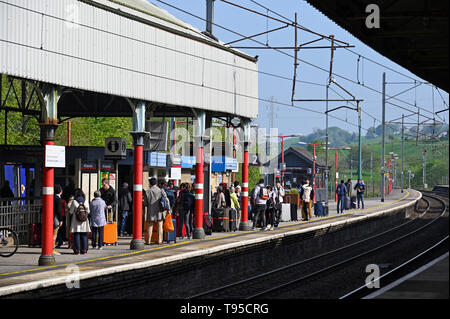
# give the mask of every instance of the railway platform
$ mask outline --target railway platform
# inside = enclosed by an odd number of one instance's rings
[[[223,254],[226,258],[226,251],[231,253],[266,243],[272,243],[315,231],[314,236],[320,236],[325,230],[335,226],[341,227],[350,223],[366,220],[401,209],[412,208],[421,197],[421,192],[409,189],[402,193],[397,189],[382,203],[379,198],[365,199],[365,209],[351,209],[342,214],[336,215],[335,202],[330,202],[329,217],[314,217],[308,221],[299,221],[283,222],[273,231],[241,231],[222,233],[215,233],[201,240],[177,239],[176,243],[146,246],[143,250],[133,251],[129,249],[131,237],[119,237],[118,246],[107,246],[102,250],[96,250],[90,249],[86,255],[73,255],[72,250],[64,247],[59,249],[61,256],[56,256],[56,266],[37,266],[41,249],[21,246],[13,257],[2,258],[0,266],[0,297],[19,297],[23,294],[31,295],[39,290],[66,285],[76,278],[81,284],[88,280],[110,277],[122,273],[137,272],[176,263],[181,263],[211,255],[217,256]]]

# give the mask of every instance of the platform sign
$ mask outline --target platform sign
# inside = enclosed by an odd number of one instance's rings
[[[171,167],[170,170],[170,179],[175,180],[181,180],[181,167]]]
[[[105,159],[114,159],[121,160],[126,159],[126,139],[122,138],[109,138],[105,139],[105,151],[104,155]]]
[[[54,168],[65,168],[65,146],[47,145],[45,147],[45,167]]]

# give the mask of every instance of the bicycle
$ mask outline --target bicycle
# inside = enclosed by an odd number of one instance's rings
[[[0,256],[3,257],[9,257],[15,254],[19,246],[19,237],[17,233],[15,231],[8,227],[0,227]]]

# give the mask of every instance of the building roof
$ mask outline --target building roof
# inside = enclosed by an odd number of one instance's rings
[[[310,4],[361,41],[386,57],[420,77],[448,92],[449,88],[449,54],[449,31],[448,24],[449,0],[418,0],[414,1],[406,0],[383,1],[379,0],[353,0],[349,1],[333,0],[306,0]],[[368,5],[377,5],[379,9],[380,28],[367,28],[366,20],[370,14],[366,12]]]
[[[312,157],[313,159],[313,154],[311,153],[306,149],[302,147],[295,146],[291,146],[290,148],[285,151],[285,156],[286,156],[288,152],[293,152],[299,155],[308,161],[313,162]],[[320,159],[316,159],[316,163],[315,164],[320,167],[325,167],[325,162]]]

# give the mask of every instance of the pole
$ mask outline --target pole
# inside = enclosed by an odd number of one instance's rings
[[[336,203],[338,199],[337,193],[338,179],[338,151],[336,148],[335,153],[335,199]]]
[[[362,180],[362,154],[361,141],[362,137],[361,128],[362,130],[361,123],[362,122],[361,115],[361,110],[359,107],[359,102],[357,102],[358,106],[358,119],[359,131],[358,150],[358,179]]]
[[[402,131],[401,129],[402,134],[401,138],[402,140],[401,153],[401,193],[403,193],[404,189],[404,114],[402,114]]]
[[[239,225],[239,230],[245,231],[250,230],[250,227],[248,219],[248,172],[249,166],[248,151],[249,145],[248,147],[248,142],[244,142],[244,161],[242,167],[242,181],[241,204],[241,221]]]
[[[386,75],[387,74],[383,73],[382,80],[382,131],[381,160],[381,202],[384,202],[385,196],[385,187],[384,182],[385,168],[385,113],[386,93]]]
[[[423,154],[423,189],[426,189],[427,188],[426,179],[426,153],[427,151],[428,150],[424,149]]]
[[[373,161],[372,152],[371,154],[370,160],[371,170],[371,176],[372,192],[372,197],[374,197],[374,191],[375,189],[373,179]]]
[[[315,196],[316,192],[315,183],[315,164],[316,158],[315,145],[313,145],[313,165],[312,180],[314,193],[313,200],[313,204],[315,201]]]
[[[195,190],[195,197],[194,222],[195,220],[193,235],[193,239],[202,239],[206,236],[203,227],[203,207],[204,181],[203,166],[204,158],[203,160],[204,152],[204,139],[206,120],[206,112],[201,112],[198,116],[195,124],[194,131],[194,137],[197,149],[196,155],[195,176],[195,182],[194,186]]]
[[[281,172],[282,178],[282,186],[285,187],[284,172],[284,162],[285,164],[284,159],[284,136],[281,136],[282,142],[281,144],[282,148],[281,158],[282,162]],[[274,185],[276,184],[274,179]]]
[[[327,82],[326,89],[326,131],[325,152],[325,202],[326,202],[325,206],[328,206],[328,140],[329,142],[328,133],[328,105],[329,83],[331,80],[331,75],[330,73],[330,77]],[[334,43],[334,42],[332,37],[332,48]],[[332,55],[333,53],[333,47],[332,49]]]

